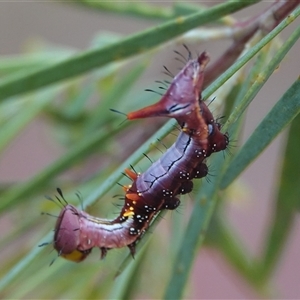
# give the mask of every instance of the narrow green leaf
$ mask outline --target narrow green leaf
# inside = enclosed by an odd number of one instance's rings
[[[17,275],[29,265],[29,263],[33,261],[36,256],[41,250],[42,249],[38,247],[34,247],[26,256],[26,257],[21,260],[10,269],[5,275],[5,276],[0,279],[0,291],[4,289],[13,279],[17,277]],[[54,233],[50,232],[47,236],[44,237],[40,243],[41,244],[46,240],[51,240]]]
[[[133,259],[131,255],[130,256],[131,260],[129,261],[131,262],[122,275],[118,276],[115,280],[115,288],[111,290],[111,292],[109,298],[112,299],[131,299],[127,296],[132,291],[135,284],[135,282],[133,279],[136,275],[137,272],[140,267],[142,260],[145,256],[146,252],[146,248],[144,248],[140,251],[139,251],[134,260]]]
[[[300,205],[300,171],[299,173],[300,165],[299,155],[300,137],[299,131],[300,125],[300,115],[299,113],[293,121],[289,130],[286,148],[284,152],[283,164],[280,177],[276,199],[276,207],[272,223],[269,227],[270,228],[266,244],[265,252],[263,256],[261,268],[258,276],[263,281],[267,279],[274,269],[284,247],[293,225],[295,215]],[[300,79],[290,88],[290,97],[294,93],[294,97],[298,98],[298,112],[300,112]],[[285,101],[289,102],[293,100],[285,96]]]
[[[142,3],[136,2],[126,2],[118,3],[98,1],[84,0],[79,1],[74,3],[84,5],[90,8],[97,9],[102,12],[106,11],[110,13],[116,13],[124,15],[133,16],[145,19],[146,18],[156,20],[164,20],[173,18],[194,13],[197,11],[203,11],[207,9],[207,7],[199,3],[195,4],[183,3],[174,3],[172,7],[157,5],[150,4],[143,2]]]
[[[73,52],[75,51],[59,50],[58,51],[46,52],[40,52],[32,54],[0,56],[0,74],[5,74],[14,72],[19,71],[22,69],[27,69],[27,73],[29,68],[35,68],[42,65],[46,65],[48,66],[54,63],[70,57]]]
[[[296,81],[281,98],[255,130],[251,136],[233,159],[226,173],[223,178],[221,185],[221,189],[225,188],[249,165],[271,142],[285,127],[288,124],[293,120],[300,111],[300,81],[298,78]]]
[[[2,80],[0,84],[0,101],[11,96],[31,91],[50,84],[76,76],[80,75],[111,62],[126,58],[135,54],[144,52],[185,32],[193,28],[216,20],[225,15],[229,14],[260,1],[261,0],[254,0],[252,1],[237,1],[229,3],[223,3],[215,6],[203,12],[198,12],[186,17],[181,17],[128,37],[120,41],[104,47],[87,51],[64,61],[45,68],[41,68],[40,70],[18,76],[18,75]]]
[[[159,5],[155,5],[148,3],[144,2],[138,3],[140,2],[123,1],[125,2],[101,1],[82,0],[74,3],[78,4],[83,5],[94,9],[98,9],[101,11],[106,11],[110,13],[118,13],[124,15],[128,15],[145,18],[156,19],[167,19],[173,17],[173,12],[171,8]]]
[[[132,257],[129,253],[126,258],[124,260],[120,265],[116,274],[116,277],[120,276],[130,264],[131,262],[132,264]],[[151,235],[146,235],[137,243],[136,248],[136,252],[139,253],[143,248],[149,241],[151,237]],[[150,228],[152,229],[150,230],[154,230],[160,221],[164,217],[167,212],[166,210],[161,212],[160,212],[152,223]]]
[[[208,224],[215,207],[217,198],[218,186],[220,182],[220,176],[215,176],[210,183],[204,181],[200,192],[195,197],[195,204],[182,241],[181,242],[181,246],[177,254],[171,275],[171,278],[167,286],[164,299],[181,299],[189,276],[191,267],[197,253],[199,243],[203,242]],[[224,157],[220,154],[216,154],[210,161],[216,173],[217,174],[222,172],[223,165],[225,162]]]

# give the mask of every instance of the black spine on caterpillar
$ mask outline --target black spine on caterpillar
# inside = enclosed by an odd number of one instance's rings
[[[55,228],[54,243],[54,248],[58,251],[59,255],[73,261],[82,261],[91,251],[95,247],[99,247],[101,251],[101,257],[105,256],[108,249],[117,248],[128,246],[134,256],[136,241],[141,238],[158,212],[163,209],[176,209],[180,203],[178,195],[190,192],[193,187],[192,179],[206,176],[208,171],[205,161],[211,154],[225,149],[229,142],[227,134],[221,134],[219,125],[214,119],[206,104],[201,99],[204,69],[209,60],[208,54],[204,52],[194,60],[190,59],[185,66],[174,78],[165,94],[158,103],[128,114],[127,119],[133,119],[160,116],[175,118],[180,125],[182,130],[176,141],[163,155],[159,160],[155,162],[143,174],[137,174],[129,169],[124,170],[132,179],[133,183],[125,188],[125,203],[119,216],[113,220],[108,220],[94,217],[67,204],[60,214]]]

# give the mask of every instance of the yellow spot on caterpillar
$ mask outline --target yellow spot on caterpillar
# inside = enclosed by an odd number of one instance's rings
[[[129,209],[130,211],[134,211],[134,207],[133,209],[132,205]]]
[[[129,217],[134,216],[134,212],[132,211],[127,211],[123,213],[123,217]]]

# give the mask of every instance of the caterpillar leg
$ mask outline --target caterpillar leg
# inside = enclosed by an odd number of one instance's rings
[[[177,191],[181,194],[186,194],[191,192],[193,188],[193,182],[191,180],[187,180],[189,181],[182,182],[179,190]]]
[[[133,259],[135,258],[136,249],[135,248],[135,242],[134,242],[130,244],[129,243],[128,247],[130,251],[130,253]]]
[[[175,197],[173,198],[168,198],[164,200],[164,203],[163,208],[166,209],[170,210],[174,210],[180,205],[180,201],[179,198]]]
[[[105,258],[108,250],[109,250],[109,248],[103,247],[100,248],[101,254],[100,258],[101,260]]]
[[[196,166],[193,170],[192,175],[193,178],[200,178],[205,177],[208,173],[208,168],[206,164],[204,163],[200,163],[200,164]]]

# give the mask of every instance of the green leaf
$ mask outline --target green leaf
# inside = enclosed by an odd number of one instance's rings
[[[125,38],[120,41],[104,47],[87,51],[48,67],[42,68],[39,70],[18,76],[18,74],[2,80],[0,84],[0,100],[16,95],[34,90],[50,84],[77,76],[89,71],[93,70],[106,64],[112,62],[129,57],[135,54],[142,53],[187,31],[193,28],[216,20],[225,15],[229,14],[260,1],[261,0],[253,0],[249,2],[239,1],[224,3],[215,6],[203,12],[198,12],[186,17],[181,17]]]
[[[160,5],[155,5],[148,3],[144,2],[138,3],[140,2],[123,1],[125,2],[103,1],[80,0],[74,3],[84,5],[91,8],[98,9],[101,11],[106,11],[110,13],[118,13],[124,15],[129,15],[146,18],[157,19],[167,19],[172,17],[173,13],[172,9],[168,7],[164,7]]]
[[[226,173],[223,178],[221,185],[222,189],[226,188],[258,155],[262,153],[262,152],[275,138],[296,116],[300,111],[300,81],[298,78],[296,81],[288,90],[276,104],[259,125],[241,149],[233,159]],[[298,30],[300,34],[300,26]]]
[[[261,264],[261,268],[258,276],[263,281],[267,279],[274,269],[278,261],[294,223],[294,218],[300,206],[300,171],[299,173],[300,165],[299,155],[300,137],[299,131],[300,125],[300,114],[298,114],[293,121],[289,130],[286,147],[283,156],[283,163],[276,197],[275,201],[276,205],[274,216],[272,220],[272,224],[269,225],[270,230],[269,230],[266,246]],[[298,102],[298,107],[294,110],[300,112],[300,80],[298,79],[289,90],[284,98],[286,103],[294,100],[289,97],[296,98]]]

